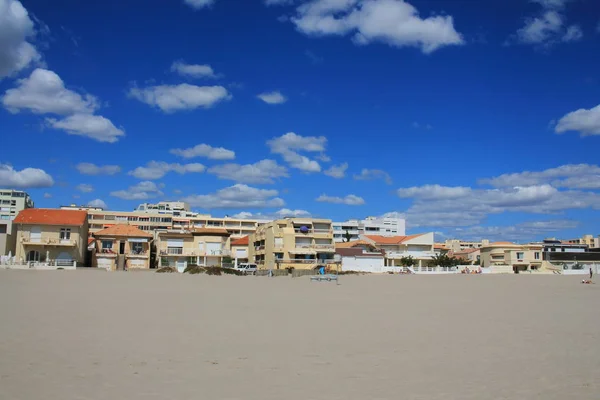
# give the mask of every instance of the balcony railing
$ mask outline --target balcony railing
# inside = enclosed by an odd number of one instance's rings
[[[335,250],[335,246],[330,244],[318,244],[314,245],[314,248],[319,249],[331,250]]]
[[[20,237],[21,243],[25,244],[34,245],[41,245],[64,246],[76,246],[77,244],[76,240],[67,239],[51,238],[46,236],[42,236],[38,238],[33,238],[29,235],[21,235]]]
[[[386,257],[391,258],[398,258],[407,257],[411,256],[417,258],[431,258],[435,256],[436,255],[434,252],[430,251],[386,251]]]

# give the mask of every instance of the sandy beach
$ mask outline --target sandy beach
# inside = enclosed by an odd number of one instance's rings
[[[341,277],[340,284],[311,282],[307,279],[159,274],[150,272],[112,273],[101,271],[0,271],[0,399],[87,399],[351,399],[597,399],[600,392],[600,285],[580,285],[580,277],[504,275],[498,276],[373,276]]]

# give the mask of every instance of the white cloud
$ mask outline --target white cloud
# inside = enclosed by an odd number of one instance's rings
[[[0,164],[0,186],[10,188],[35,188],[50,187],[54,185],[54,181],[52,177],[43,170],[35,168],[26,168],[20,171],[15,170],[12,166],[5,164]]]
[[[126,190],[114,191],[110,193],[111,196],[119,198],[126,200],[145,200],[164,195],[160,188],[154,182],[148,181],[142,181],[135,185],[131,186]]]
[[[184,0],[184,3],[195,9],[199,9],[210,6],[214,4],[215,0]]]
[[[76,167],[78,171],[82,174],[87,175],[115,175],[121,171],[121,167],[117,165],[110,165],[98,166],[92,163],[79,163]]]
[[[218,76],[210,65],[202,64],[188,64],[183,61],[175,61],[171,67],[171,71],[183,76],[195,78],[218,78]]]
[[[98,101],[96,97],[89,95],[81,95],[75,92],[65,88],[64,81],[54,72],[49,70],[38,68],[31,73],[30,77],[18,80],[18,87],[7,90],[2,99],[3,104],[6,109],[12,113],[16,113],[22,110],[28,110],[37,114],[44,114],[49,113],[63,115],[67,115],[77,113],[91,113],[98,108]]]
[[[52,198],[52,194],[47,192],[45,193],[44,193],[43,197],[46,199]]]
[[[170,163],[155,161],[151,161],[146,164],[148,165],[138,167],[128,173],[129,174],[139,179],[150,180],[154,180],[162,178],[169,172],[175,172],[180,174],[191,173],[201,173],[205,171],[205,166],[201,164],[197,163],[184,164],[174,163],[168,164]]]
[[[118,141],[125,134],[123,130],[117,127],[108,119],[102,116],[87,114],[75,114],[59,120],[52,118],[47,118],[46,121],[52,128],[64,130],[71,135],[84,136],[99,142],[114,143]]]
[[[217,176],[218,178],[230,180],[241,183],[260,184],[270,184],[275,183],[275,179],[289,176],[287,170],[284,166],[279,165],[276,161],[267,159],[251,164],[242,165],[238,164],[227,164],[215,166],[209,169],[208,172]]]
[[[216,148],[206,144],[199,144],[193,147],[184,149],[171,149],[170,153],[187,159],[197,157],[204,157],[209,159],[218,160],[230,160],[235,158],[235,152],[221,147]]]
[[[427,18],[421,18],[416,8],[402,0],[313,0],[299,6],[295,17],[291,19],[299,31],[307,35],[318,36],[335,35],[344,36],[352,33],[354,42],[358,44],[367,44],[373,42],[383,42],[396,47],[419,47],[423,53],[430,53],[444,46],[465,44],[461,34],[455,31],[452,16],[431,16]]]
[[[102,200],[100,199],[95,199],[91,201],[86,204],[90,207],[98,207],[104,209],[102,210],[107,210],[108,208],[107,204]]]
[[[600,135],[600,105],[599,105],[591,109],[580,109],[567,114],[560,119],[556,125],[555,130],[556,133],[563,133],[569,131],[575,131],[580,132],[581,136]]]
[[[180,199],[188,203],[193,207],[205,209],[218,209],[237,208],[241,209],[256,208],[282,207],[285,203],[283,199],[276,197],[279,191],[272,189],[271,190],[254,188],[243,184],[238,184],[222,189],[214,193],[199,195],[191,195]]]
[[[575,228],[580,224],[576,221],[570,220],[549,220],[545,221],[538,221],[526,222],[509,226],[476,226],[465,228],[458,228],[452,231],[452,237],[460,237],[466,240],[475,240],[488,239],[492,241],[505,240],[519,242],[528,242],[547,235],[567,229],[571,229]]]
[[[293,168],[301,170],[305,172],[321,172],[321,167],[319,163],[304,156],[298,153],[301,152],[320,153],[324,152],[327,141],[326,137],[306,137],[290,132],[278,137],[272,139],[266,142],[272,153],[280,154],[287,163]]]
[[[20,1],[14,0],[0,0],[0,79],[11,76],[32,64],[39,63],[41,59],[41,56],[34,46],[26,40],[33,37],[35,33],[33,21],[29,17],[27,10],[23,7]]]
[[[559,42],[573,42],[579,40],[583,37],[583,33],[581,29],[578,25],[572,25],[565,28],[565,17],[563,13],[563,9],[568,1],[564,0],[533,0],[542,6],[542,11],[538,16],[527,18],[524,26],[517,31],[515,37],[517,42],[527,44],[545,47],[549,47]]]
[[[93,191],[94,189],[92,185],[88,184],[80,184],[76,186],[75,189],[84,193],[89,193]]]
[[[600,188],[600,166],[587,164],[570,164],[548,169],[541,171],[525,171],[517,173],[504,174],[493,178],[482,179],[478,181],[481,184],[488,184],[492,186],[501,188],[505,187],[528,186],[547,184],[551,184],[555,187],[561,187],[573,189],[593,189]]]
[[[364,199],[358,196],[351,194],[344,197],[340,197],[330,196],[323,194],[315,200],[319,202],[324,202],[336,204],[342,204],[356,206],[360,205],[364,205],[365,203]]]
[[[398,190],[398,196],[402,198],[437,199],[453,199],[463,197],[470,193],[471,189],[466,187],[447,187],[434,184],[436,185],[426,185],[418,187],[402,188]]]
[[[345,177],[346,171],[348,168],[348,163],[343,163],[339,165],[334,165],[324,172],[324,174],[337,179],[340,179]]]
[[[228,100],[232,97],[224,86],[198,86],[183,83],[178,85],[168,85],[152,86],[144,88],[139,88],[135,87],[130,89],[129,96],[138,100],[151,106],[157,107],[166,113],[172,113],[178,111],[195,109],[200,107],[209,108],[222,101]]]
[[[388,184],[392,184],[392,180],[389,174],[383,170],[375,169],[362,169],[360,174],[354,175],[354,180],[371,180],[382,179]]]
[[[268,92],[257,95],[257,98],[268,104],[274,105],[275,104],[282,104],[286,102],[287,98],[278,91],[274,91],[272,92]]]
[[[246,219],[271,220],[281,219],[283,218],[292,217],[296,218],[301,217],[310,217],[311,213],[305,210],[298,209],[294,210],[284,208],[279,210],[272,213],[253,213],[245,211],[240,212],[234,215],[233,214],[233,218]]]

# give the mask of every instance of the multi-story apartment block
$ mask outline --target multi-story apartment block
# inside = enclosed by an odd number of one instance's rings
[[[323,219],[297,218],[288,218],[286,219],[276,220],[258,227],[255,233],[250,235],[248,255],[250,261],[256,263],[260,269],[283,269],[287,268],[304,269],[312,269],[322,264],[333,262],[335,250],[331,220]]]
[[[104,209],[101,207],[92,206],[84,205],[71,204],[69,205],[62,205],[61,204],[60,209],[65,210],[72,210],[91,211],[101,211]]]
[[[158,214],[169,214],[175,216],[190,217],[194,217],[200,214],[192,212],[188,203],[179,201],[164,201],[156,204],[148,203],[143,203],[138,206],[135,211]]]
[[[334,238],[335,242],[342,242],[347,241],[347,235],[351,241],[358,240],[361,235],[378,235],[387,237],[394,236],[405,236],[405,219],[394,217],[368,217],[362,220],[355,219],[342,222],[333,222],[333,228]]]
[[[193,264],[203,266],[221,266],[223,262],[223,258],[230,256],[229,246],[228,246],[230,234],[226,229],[218,228],[195,228],[187,230],[175,230],[161,231],[157,233],[158,238],[156,247],[160,266],[172,266],[180,268],[184,268],[189,264]]]
[[[12,221],[15,219],[19,212],[25,209],[34,207],[34,203],[30,197],[26,192],[9,189],[0,189],[0,256],[9,254],[14,255],[16,242],[15,235],[15,227]]]
[[[401,259],[409,256],[414,258],[419,267],[423,266],[423,263],[431,260],[436,254],[434,251],[434,232],[419,234],[404,236],[397,236],[387,237],[379,235],[362,235],[361,239],[373,244],[380,249],[385,250],[385,266],[401,266]]]
[[[16,250],[15,255],[17,259],[30,263],[43,263],[59,267],[64,266],[82,265],[85,261],[85,256],[87,248],[88,230],[87,213],[84,211],[30,208],[21,211],[15,219],[16,231]]]
[[[594,236],[590,234],[586,234],[588,235],[585,235],[581,238],[562,241],[562,243],[585,245],[591,248],[597,247],[597,242],[598,238],[594,238]]]
[[[146,269],[150,268],[150,256],[151,250],[152,234],[143,231],[131,225],[115,225],[97,232],[93,236],[94,246],[93,250],[92,263],[92,267],[104,268],[110,270],[139,269]]]
[[[445,241],[444,245],[444,249],[455,253],[470,249],[477,249],[490,244],[489,240],[484,239],[480,241],[465,241],[457,239],[451,239]]]
[[[542,265],[543,259],[542,255],[543,245],[534,243],[522,245],[509,242],[494,242],[480,248],[481,267],[500,266],[511,266],[514,272],[539,269]]]

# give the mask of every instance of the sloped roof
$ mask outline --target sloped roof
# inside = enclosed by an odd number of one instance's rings
[[[238,239],[231,242],[231,246],[245,246],[249,244],[249,236],[245,236],[243,237]]]
[[[136,237],[152,237],[152,234],[145,232],[134,226],[126,224],[116,224],[114,225],[94,233],[94,236],[113,236]]]
[[[87,211],[77,210],[45,209],[39,208],[31,208],[20,211],[13,222],[21,224],[57,225],[70,226],[83,226],[87,219]]]
[[[356,241],[345,242],[335,243],[335,247],[338,248],[352,248],[357,246],[364,245],[372,247],[375,247],[373,243],[362,240],[354,240]]]
[[[389,237],[377,235],[366,235],[364,236],[373,241],[377,244],[401,244],[407,241],[419,237],[425,234],[414,234],[416,235],[400,236],[393,236]]]

